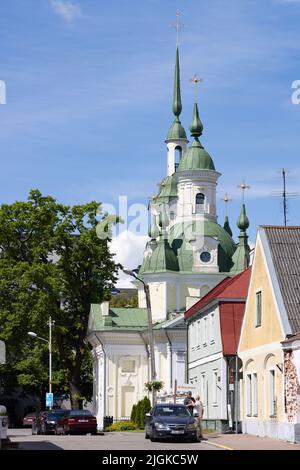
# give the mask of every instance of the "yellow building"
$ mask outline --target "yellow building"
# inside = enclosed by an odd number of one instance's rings
[[[240,409],[243,432],[260,436],[267,436],[294,442],[300,442],[299,428],[299,411],[296,406],[292,415],[288,409],[288,388],[291,378],[291,367],[287,366],[290,362],[286,357],[289,353],[282,343],[290,336],[300,331],[300,227],[281,227],[261,226],[258,231],[255,249],[252,271],[238,352],[243,364],[241,387],[241,405]],[[292,379],[299,384],[299,376]]]

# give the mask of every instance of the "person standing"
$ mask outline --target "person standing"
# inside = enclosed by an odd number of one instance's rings
[[[192,398],[192,393],[190,390],[187,394],[187,396],[184,400],[184,404],[188,409],[191,414],[192,416],[193,414],[193,410],[195,405],[195,401],[193,397]]]
[[[197,422],[198,430],[199,428],[200,438],[204,439],[203,438],[202,423],[203,413],[204,415],[204,409],[203,404],[201,400],[199,395],[197,395],[193,409],[193,415],[196,415],[195,418]]]

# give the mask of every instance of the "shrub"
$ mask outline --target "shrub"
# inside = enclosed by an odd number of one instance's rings
[[[136,405],[133,405],[133,406],[131,414],[131,420],[136,424],[137,428],[142,429],[144,429],[145,423],[145,414],[150,411],[151,407],[151,405],[150,401],[148,397],[144,397],[144,399],[139,401]]]
[[[136,421],[136,417],[137,405],[133,405],[132,409],[131,414],[130,420],[135,423]]]
[[[137,425],[131,421],[123,421],[119,422],[116,422],[106,428],[107,433],[108,432],[111,432],[132,431],[136,429],[137,429]]]

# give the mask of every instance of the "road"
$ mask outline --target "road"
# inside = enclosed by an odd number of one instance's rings
[[[104,433],[104,435],[63,436],[43,435],[33,436],[30,429],[9,429],[9,436],[12,443],[19,443],[19,449],[28,450],[107,450],[124,450],[128,451],[143,450],[148,450],[159,451],[164,450],[183,451],[185,450],[198,452],[204,450],[300,450],[300,444],[294,444],[269,438],[265,438],[241,434],[205,434],[206,439],[200,443],[182,442],[153,442],[144,439],[144,433],[132,433],[128,432]]]
[[[123,432],[107,433],[103,435],[98,435],[94,436],[90,435],[68,435],[64,436],[46,435],[31,435],[31,429],[9,429],[9,437],[12,443],[19,443],[19,449],[28,450],[112,450],[174,450],[194,450],[197,452],[200,450],[212,450],[210,449],[220,450],[220,448],[209,446],[205,440],[200,443],[182,442],[158,442],[152,443],[151,441],[144,438],[144,433],[140,432],[136,433]]]

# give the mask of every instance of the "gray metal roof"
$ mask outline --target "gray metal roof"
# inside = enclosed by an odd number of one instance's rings
[[[292,331],[294,334],[300,331],[300,227],[263,226],[268,242],[270,249],[279,286]]]

